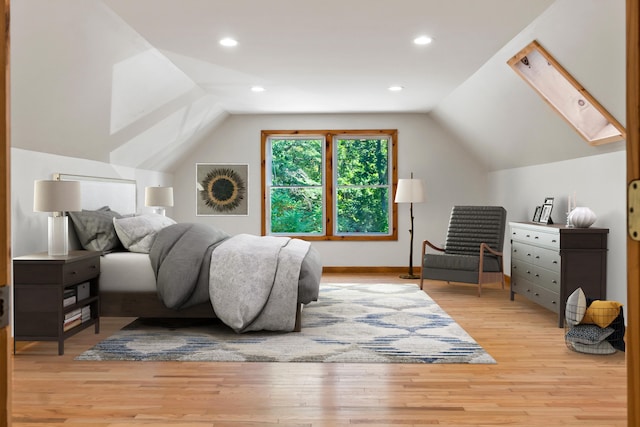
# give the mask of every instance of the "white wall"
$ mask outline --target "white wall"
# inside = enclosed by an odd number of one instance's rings
[[[33,212],[33,189],[35,180],[46,179],[51,179],[54,173],[62,173],[116,178],[135,179],[138,184],[138,211],[143,212],[149,208],[144,207],[144,186],[171,185],[172,176],[163,173],[130,168],[94,161],[48,154],[44,153],[12,148],[11,155],[12,253],[14,257],[36,252],[42,252],[47,250],[47,213]],[[168,210],[169,216],[172,211]]]
[[[541,205],[545,197],[556,197],[552,216],[554,223],[566,223],[567,198],[569,194],[577,193],[577,206],[587,206],[595,212],[598,218],[593,227],[609,228],[607,266],[607,298],[626,304],[627,263],[626,259],[626,153],[623,151],[534,166],[498,171],[489,174],[490,193],[494,203],[503,205],[508,210],[508,221],[531,221],[536,206]],[[510,268],[510,260],[507,256],[505,268],[508,272]],[[510,252],[510,243],[505,244],[505,251]]]
[[[414,177],[425,179],[427,188],[427,203],[414,205],[414,266],[419,265],[420,241],[427,237],[437,242],[443,241],[451,207],[455,204],[484,204],[487,199],[487,175],[476,160],[472,158],[435,122],[426,114],[356,114],[348,115],[232,115],[210,134],[174,171],[174,218],[180,222],[202,222],[215,225],[233,234],[242,233],[261,234],[261,181],[260,130],[365,129],[398,129],[398,177],[408,177],[413,170]],[[195,216],[196,190],[195,163],[249,163],[248,201],[249,216]],[[407,266],[409,258],[409,205],[400,205],[398,211],[399,240],[387,242],[311,242],[319,250],[325,266]]]

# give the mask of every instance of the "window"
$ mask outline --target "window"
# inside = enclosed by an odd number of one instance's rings
[[[320,131],[262,131],[263,192],[262,215],[262,233],[266,235],[283,235],[294,236],[310,240],[397,240],[396,206],[393,202],[393,194],[396,184],[397,130],[376,130],[336,131],[324,130]]]

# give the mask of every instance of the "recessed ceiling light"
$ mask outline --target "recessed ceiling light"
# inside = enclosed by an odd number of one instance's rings
[[[389,92],[390,91],[394,91],[395,92],[403,90],[403,86],[395,85],[388,87]]]
[[[261,86],[253,86],[252,88],[251,86],[251,91],[256,92],[264,92],[265,90],[265,88]]]
[[[417,37],[412,41],[417,45],[427,45],[431,43],[433,41],[431,37],[424,35]]]
[[[220,45],[227,47],[233,47],[237,45],[238,44],[237,40],[227,37],[225,38],[224,38],[219,41]]]

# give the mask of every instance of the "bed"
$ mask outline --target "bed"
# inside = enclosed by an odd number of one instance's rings
[[[254,330],[301,330],[301,310],[304,305],[317,300],[322,266],[317,251],[305,242],[305,247],[299,239],[279,240],[283,248],[274,250],[282,253],[279,264],[292,266],[290,270],[273,271],[274,280],[267,273],[265,280],[260,276],[262,263],[255,261],[254,245],[264,246],[265,240],[278,240],[258,236],[242,235],[225,237],[224,231],[217,230],[211,231],[216,238],[215,242],[208,243],[210,226],[203,224],[178,224],[170,218],[154,214],[134,215],[137,210],[137,186],[135,181],[65,174],[58,174],[59,179],[80,181],[83,203],[83,212],[70,213],[70,248],[102,251],[101,274],[99,280],[101,303],[100,314],[107,317],[200,318],[218,317],[238,332]],[[203,258],[201,270],[211,272],[206,285],[202,285],[202,274],[197,284],[184,285],[179,277],[194,275],[188,259],[186,265],[168,264],[169,253],[184,254],[180,248],[193,245],[189,239],[184,243],[181,239],[191,231],[204,246],[212,246]],[[146,247],[141,250],[133,245],[128,234],[118,234],[127,222],[139,225],[141,221],[152,222],[155,234],[144,242],[136,241],[135,245]],[[163,288],[173,298],[174,287],[179,285],[194,288],[176,304],[172,299],[167,306],[167,297],[160,292]],[[242,248],[245,262],[253,262],[248,268],[231,267],[233,260],[237,258],[238,247]],[[272,293],[271,301],[251,303],[244,301],[264,292]],[[252,288],[272,280],[276,285],[268,291],[260,291]],[[250,321],[238,317],[274,316],[274,312],[282,318]],[[208,286],[209,298],[203,300],[205,292],[201,286]],[[162,277],[169,275],[168,280],[161,283]],[[231,253],[230,258],[224,258],[225,253]],[[181,256],[179,262],[184,262],[185,256]],[[146,231],[137,232],[143,236]],[[214,282],[217,287],[211,290]],[[270,251],[268,257],[274,257]]]

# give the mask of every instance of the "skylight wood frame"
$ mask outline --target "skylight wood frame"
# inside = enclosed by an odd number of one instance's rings
[[[541,46],[535,39],[507,62],[518,75],[524,80],[566,121],[575,129],[588,144],[595,146],[618,141],[626,139],[626,131],[624,127]]]

